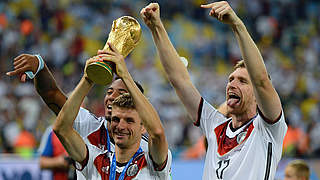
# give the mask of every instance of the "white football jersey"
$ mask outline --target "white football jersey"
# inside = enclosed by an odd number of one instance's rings
[[[154,169],[153,163],[150,157],[148,152],[143,151],[136,156],[128,167],[124,176],[124,180],[171,180],[171,170],[172,156],[170,150],[168,150],[168,155],[166,164],[162,170],[158,171]],[[80,163],[76,163],[76,167],[81,170],[86,179],[103,180],[109,180],[110,172],[110,165],[114,154],[113,152],[103,151],[95,146],[91,145],[92,144],[87,144],[88,150],[88,160],[86,164],[82,165]],[[124,166],[121,167],[117,166],[116,169],[116,179],[118,179],[120,175],[124,168]]]
[[[228,180],[273,180],[274,178],[277,166],[281,158],[283,140],[287,130],[283,112],[279,120],[273,124],[270,124],[265,121],[260,114],[256,116],[249,122],[234,132],[230,130],[231,119],[228,119],[207,102],[201,98],[198,115],[198,121],[194,124],[200,127],[205,134],[208,141],[208,147],[206,156],[203,176],[203,180],[223,179]],[[233,138],[236,145],[231,145],[227,143],[222,143],[228,138]]]
[[[107,138],[108,135],[107,130],[107,125],[108,121],[103,117],[97,117],[92,113],[88,111],[88,110],[81,107],[74,122],[73,127],[80,135],[84,140],[87,145],[89,143],[104,151],[105,150],[107,150],[107,143],[108,145]],[[148,151],[148,137],[144,135],[143,134],[141,141],[141,147],[143,151]],[[85,179],[81,173],[77,171],[77,179],[84,180],[86,180]],[[115,149],[115,148],[114,144],[110,142],[110,149],[113,153]]]

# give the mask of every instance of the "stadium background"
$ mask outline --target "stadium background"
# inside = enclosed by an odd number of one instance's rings
[[[140,9],[152,1],[132,0],[116,0],[112,1],[102,0],[0,0],[0,7],[0,154],[0,167],[7,167],[2,170],[0,179],[5,177],[3,171],[10,171],[8,163],[20,162],[16,157],[37,163],[37,149],[44,130],[54,121],[54,116],[35,92],[31,81],[21,84],[17,78],[10,78],[4,73],[13,69],[12,59],[22,53],[41,54],[64,92],[69,92],[75,87],[82,75],[85,60],[93,55],[104,46],[113,20],[124,15],[130,15],[137,18],[142,27],[143,35],[139,45],[126,60],[129,69],[135,80],[139,81],[146,90],[146,94],[159,113],[164,124],[170,148],[173,152],[175,165],[181,171],[173,169],[173,174],[184,174],[200,167],[198,175],[201,176],[204,154],[195,153],[190,147],[198,143],[202,133],[190,123],[185,110],[164,75],[149,31],[139,16]],[[311,166],[316,180],[316,173],[320,174],[320,118],[320,2],[316,0],[233,0],[229,2],[246,25],[262,53],[274,85],[280,96],[289,128],[284,144],[283,159],[280,164],[277,177],[282,177],[283,168],[289,159],[304,158]],[[179,54],[189,60],[189,69],[193,82],[207,100],[217,106],[224,101],[227,78],[232,66],[241,56],[234,37],[229,27],[208,16],[208,11],[199,8],[200,4],[209,2],[202,0],[160,0],[161,15],[171,39]],[[89,110],[98,115],[103,115],[104,109],[102,101],[106,87],[96,86],[89,95]],[[178,165],[189,164],[190,168]],[[192,161],[184,161],[188,159],[195,159]]]

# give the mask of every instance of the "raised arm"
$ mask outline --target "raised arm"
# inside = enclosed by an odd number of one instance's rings
[[[161,122],[159,117],[156,111],[151,104],[147,99],[142,93],[136,85],[127,69],[124,59],[112,44],[108,44],[111,50],[106,52],[106,54],[101,54],[100,57],[104,60],[115,62],[117,70],[116,72],[119,77],[121,77],[133,99],[138,113],[149,135],[149,140],[148,144],[149,148],[149,152],[154,162],[155,163],[160,166],[167,161],[166,160],[168,152],[168,144],[165,135],[164,129]]]
[[[184,105],[193,121],[197,119],[198,108],[199,106],[201,95],[192,83],[189,75],[187,69],[180,60],[179,56],[171,42],[160,18],[160,6],[156,3],[151,3],[146,7],[142,9],[140,13],[145,23],[149,28],[151,32],[162,64],[167,74],[169,80],[172,85],[175,89],[177,94]]]
[[[76,161],[81,162],[85,159],[88,152],[87,151],[85,143],[82,138],[73,127],[73,123],[79,111],[81,105],[85,97],[89,92],[93,85],[92,81],[88,79],[86,73],[82,78],[79,83],[66,102],[59,113],[53,126],[54,131],[68,153],[70,157]],[[92,57],[86,64],[87,64],[93,61]]]
[[[34,85],[38,93],[50,109],[57,115],[66,101],[67,98],[58,86],[52,74],[44,62],[44,68],[38,72],[34,79]],[[15,58],[13,63],[14,67],[13,71],[7,73],[8,76],[19,76],[19,78],[21,82],[25,82],[27,77],[25,73],[27,71],[31,71],[34,73],[36,72],[39,64],[39,62],[36,56],[28,54],[22,54]]]
[[[252,39],[246,28],[244,24],[241,20],[235,13],[230,6],[227,1],[222,1],[200,6],[203,8],[211,8],[209,15],[214,17],[222,22],[230,25],[236,37],[238,43],[240,47],[241,53],[248,71],[250,79],[252,83],[257,103],[259,108],[262,112],[265,117],[273,122],[278,118],[282,110],[280,99],[272,84],[267,72],[263,59],[256,45]]]

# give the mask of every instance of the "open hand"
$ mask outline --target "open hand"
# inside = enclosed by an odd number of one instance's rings
[[[124,58],[121,54],[115,47],[113,44],[109,43],[108,42],[109,48],[108,50],[98,50],[98,56],[97,56],[100,60],[114,63],[116,67],[116,71],[115,73],[120,77],[122,77],[128,72]]]

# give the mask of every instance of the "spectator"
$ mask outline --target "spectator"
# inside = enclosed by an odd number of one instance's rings
[[[285,170],[285,179],[283,180],[309,180],[310,174],[309,166],[307,165],[305,161],[301,160],[293,160],[295,161],[291,161],[287,166]]]

